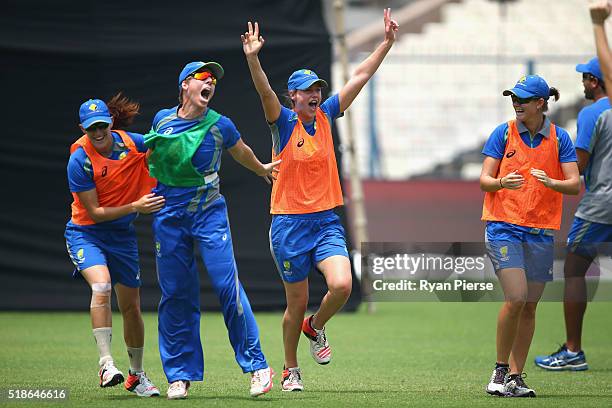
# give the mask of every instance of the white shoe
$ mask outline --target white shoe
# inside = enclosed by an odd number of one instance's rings
[[[121,383],[124,381],[123,373],[116,368],[112,360],[107,360],[104,364],[100,369],[98,374],[100,378],[100,387],[111,387]]]
[[[250,374],[252,375],[251,379],[250,396],[255,397],[264,394],[268,392],[272,389],[273,385],[272,378],[273,380],[274,372],[269,366],[268,368],[258,370]]]
[[[303,385],[301,377],[301,372],[299,366],[294,368],[284,369],[281,382],[282,391],[289,391],[287,392],[296,391],[303,391]]]
[[[494,369],[490,379],[490,381],[486,388],[486,392],[491,395],[504,396],[505,394],[505,385],[508,375],[509,367],[499,367]]]
[[[124,385],[127,391],[133,392],[137,395],[141,397],[155,397],[160,395],[160,391],[151,381],[144,372],[139,372],[135,374],[129,373],[128,377]]]
[[[509,377],[506,383],[504,388],[505,396],[510,397],[536,397],[535,391],[527,386],[524,381],[523,378],[526,374],[520,374],[515,376]]]
[[[187,398],[188,393],[188,389],[190,386],[190,381],[184,381],[180,380],[174,382],[169,385],[167,392],[167,398],[171,400],[172,399],[183,399]]]
[[[331,348],[327,340],[324,328],[317,330],[312,326],[312,320],[314,316],[312,316],[305,318],[302,325],[302,332],[310,340],[310,352],[314,360],[319,364],[328,364],[331,359]]]

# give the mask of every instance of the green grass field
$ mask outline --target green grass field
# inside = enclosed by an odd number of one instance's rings
[[[280,313],[257,313],[262,339],[262,346],[270,363],[277,373],[274,390],[265,396],[253,400],[248,394],[249,376],[243,375],[234,360],[221,315],[217,313],[204,313],[201,326],[205,353],[205,381],[193,384],[186,401],[168,401],[164,398],[141,399],[119,387],[100,389],[97,382],[97,356],[87,313],[0,313],[0,388],[22,388],[61,387],[70,389],[70,400],[60,403],[0,401],[2,406],[81,406],[94,407],[179,405],[184,406],[340,406],[489,407],[493,406],[612,407],[612,303],[590,303],[585,322],[584,345],[590,366],[590,371],[550,373],[535,367],[531,361],[536,353],[552,351],[564,339],[561,303],[544,303],[539,306],[537,327],[527,368],[527,383],[538,391],[537,399],[507,399],[487,396],[483,390],[489,378],[495,358],[494,339],[498,303],[431,303],[378,303],[376,313],[371,315],[364,312],[340,314],[328,326],[328,335],[334,350],[333,362],[327,366],[318,366],[309,356],[307,342],[301,342],[299,353],[305,385],[305,393],[282,393],[278,384],[282,363]],[[145,314],[146,334],[145,369],[165,396],[166,385],[157,349],[156,314]],[[128,363],[122,337],[120,315],[114,315],[113,354],[118,367],[127,371]]]

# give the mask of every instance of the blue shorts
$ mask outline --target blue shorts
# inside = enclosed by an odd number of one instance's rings
[[[546,282],[553,280],[554,238],[549,230],[540,229],[520,226],[502,222],[487,222],[485,233],[485,240],[488,254],[492,262],[496,273],[501,269],[514,268],[519,268],[524,270],[529,281]]]
[[[80,271],[95,265],[105,265],[109,269],[112,284],[120,283],[131,288],[141,287],[137,240],[134,228],[132,224],[129,229],[98,229],[91,227],[81,227],[68,225],[65,232],[66,244],[69,255],[75,267],[73,274],[74,278],[82,277]]]
[[[311,270],[316,268],[317,263],[329,257],[336,255],[341,255],[349,258],[343,228],[337,215],[331,210],[321,212],[304,214],[274,215],[270,230],[270,249],[282,280],[290,283],[302,281],[307,278]]]
[[[568,252],[572,252],[587,258],[592,259],[596,258],[598,254],[612,255],[612,225],[608,224],[603,224],[584,220],[578,217],[575,217],[568,235],[567,244],[567,248]]]

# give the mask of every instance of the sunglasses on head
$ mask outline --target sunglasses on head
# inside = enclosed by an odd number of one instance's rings
[[[515,95],[511,95],[512,102],[514,103],[523,104],[527,104],[533,101],[540,99],[539,97],[532,97],[524,98],[520,98]]]
[[[198,72],[193,75],[193,78],[204,81],[205,80],[208,78],[212,78],[212,84],[215,85],[216,85],[217,80],[213,74],[211,72],[207,71],[202,71],[204,72]]]
[[[93,124],[85,130],[90,131],[95,131],[99,129],[102,130],[106,130],[109,126],[109,124],[104,122],[100,122]]]

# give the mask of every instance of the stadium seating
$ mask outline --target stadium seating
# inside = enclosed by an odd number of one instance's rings
[[[595,52],[592,30],[587,8],[584,0],[524,0],[507,3],[506,7],[490,0],[465,0],[459,3],[448,3],[441,9],[441,22],[427,24],[422,33],[402,35],[375,76],[374,86],[366,88],[354,102],[351,113],[363,176],[368,177],[368,162],[370,158],[370,132],[369,91],[374,88],[376,128],[382,166],[382,177],[388,179],[404,179],[426,174],[438,165],[448,162],[461,153],[479,148],[496,125],[514,116],[510,101],[501,95],[502,90],[511,87],[528,69],[528,61],[532,61],[533,69],[561,92],[560,102],[551,104],[550,113],[553,117],[556,108],[573,104],[583,98],[581,79],[574,66],[592,57]],[[457,177],[474,178],[475,171],[457,171]],[[334,73],[338,85],[340,66],[335,64]],[[341,119],[338,123],[342,132],[346,132],[346,124]],[[351,65],[351,71],[365,56],[361,55]],[[569,130],[574,138],[575,121]]]

